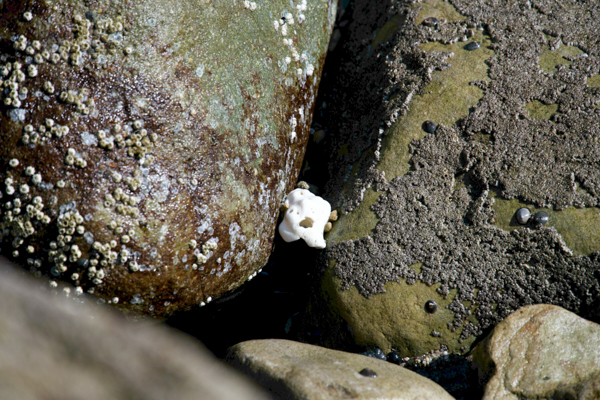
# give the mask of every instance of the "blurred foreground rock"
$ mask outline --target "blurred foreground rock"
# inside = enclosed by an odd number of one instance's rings
[[[28,270],[72,283],[77,291],[93,293],[123,309],[160,317],[207,303],[242,284],[263,267],[271,251],[280,201],[295,184],[304,154],[319,80],[336,9],[335,2],[241,1],[211,3],[167,0],[119,1],[9,0],[0,2],[0,185],[0,237],[3,254]]]
[[[439,385],[413,372],[388,362],[361,355],[337,351],[286,340],[275,340],[255,340],[239,343],[231,348],[226,360],[233,367],[249,376],[264,388],[283,400],[304,399],[345,399],[412,400],[423,399],[452,400],[453,398]]]
[[[542,398],[592,400],[600,398],[600,325],[583,319],[572,313],[559,307],[550,305],[537,305],[522,307],[495,327],[488,337],[474,349],[474,361],[478,366],[482,383],[486,383],[484,400],[514,400],[526,398]]]
[[[36,400],[82,399],[91,400],[128,400],[135,399],[162,400],[166,399],[247,400],[269,399],[259,389],[214,358],[196,342],[181,334],[168,330],[160,325],[135,324],[124,320],[122,316],[101,306],[96,307],[40,290],[40,282],[19,276],[4,260],[0,260],[0,380],[0,399]]]

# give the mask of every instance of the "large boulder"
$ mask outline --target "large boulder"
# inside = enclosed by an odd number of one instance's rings
[[[73,283],[75,293],[90,292],[121,308],[146,314],[162,316],[208,302],[250,279],[264,265],[271,251],[281,198],[294,186],[302,162],[318,84],[336,8],[335,2],[261,2],[118,1],[0,1],[1,24],[0,29],[0,172],[1,186],[0,237],[4,254],[33,273]]]
[[[444,389],[434,382],[416,373],[388,362],[361,355],[332,350],[292,341],[272,339],[268,340],[253,340],[240,343],[232,347],[226,359],[233,367],[249,376],[264,388],[275,395],[277,399],[291,400],[296,399],[350,399],[365,400],[370,399],[403,400],[429,399],[450,400],[454,399]]]
[[[600,398],[600,325],[583,319],[559,307],[550,305],[534,305],[524,307],[516,311],[495,327],[493,331],[473,350],[473,359],[478,367],[481,383],[486,384],[483,400],[536,398],[593,400]]]
[[[123,316],[103,306],[81,304],[81,297],[72,296],[68,299],[40,289],[40,281],[20,276],[4,260],[0,260],[0,368],[2,372],[0,379],[0,399],[80,399],[99,400],[154,399],[259,400],[271,398],[256,386],[216,359],[198,343],[174,330],[169,331],[160,326],[141,325],[125,320]]]
[[[308,172],[301,178],[322,187],[322,196],[343,214],[326,237],[328,245],[319,261],[323,273],[306,316],[306,333],[300,337],[330,347],[346,349],[377,347],[409,357],[440,349],[466,353],[476,338],[521,306],[539,303],[558,304],[591,319],[600,321],[600,276],[598,251],[600,242],[600,147],[598,143],[600,44],[594,30],[600,29],[597,6],[583,3],[565,8],[557,2],[539,1],[535,7],[520,3],[491,5],[483,0],[470,2],[427,0],[413,4],[375,8],[367,1],[354,1],[344,10],[335,49],[328,60],[343,60],[327,66],[320,100],[314,123],[319,124],[309,148]],[[545,225],[541,213],[525,225],[518,224],[515,213],[522,206],[549,214]]]

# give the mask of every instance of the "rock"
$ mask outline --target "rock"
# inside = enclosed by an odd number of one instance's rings
[[[600,19],[591,16],[596,9],[583,3],[563,11],[551,1],[541,1],[542,9],[490,6],[485,1],[453,2],[426,0],[413,4],[374,8],[369,1],[357,0],[342,13],[340,38],[328,60],[344,60],[326,66],[327,79],[320,88],[315,128],[326,132],[309,144],[307,167],[301,178],[322,188],[320,195],[342,214],[326,237],[328,245],[317,261],[321,274],[304,317],[305,332],[298,339],[337,349],[380,348],[386,353],[394,349],[402,358],[441,349],[465,354],[478,337],[520,307],[531,304],[557,304],[599,322],[600,274],[598,270],[600,243],[600,183],[599,108],[595,106],[600,91],[600,46],[592,29],[600,29]],[[535,230],[533,224],[521,226],[514,214],[521,207],[548,213],[548,222]],[[434,134],[422,129],[424,121],[436,121]],[[466,40],[479,42],[480,48],[470,51],[465,49]],[[430,314],[425,306],[429,300],[437,303],[437,310]],[[421,24],[429,17],[439,22]],[[308,335],[318,329],[321,336]]]
[[[210,400],[245,399],[250,400],[269,399],[267,395],[209,354],[202,346],[183,335],[158,325],[143,325],[124,320],[123,316],[101,306],[81,304],[80,297],[67,298],[53,295],[46,290],[40,290],[40,282],[28,277],[19,276],[4,261],[0,260],[0,368],[3,372],[0,387],[0,399],[87,399],[91,400],[148,399],[206,399]]]
[[[516,311],[495,327],[485,340],[474,349],[473,358],[478,367],[483,383],[487,382],[483,400],[501,399],[542,398],[591,400],[600,398],[600,325],[583,319],[572,313],[559,307],[550,305],[535,305],[524,307]]]
[[[386,360],[387,359],[386,356],[381,349],[373,349],[359,354],[382,360]]]
[[[314,102],[336,7],[334,2],[267,2],[192,3],[185,1],[76,1],[8,0],[0,3],[3,22],[0,32],[0,74],[3,86],[0,115],[0,173],[1,185],[0,238],[6,255],[29,271],[72,283],[78,292],[90,292],[125,310],[162,317],[206,303],[241,284],[263,267],[271,251],[280,201],[294,186],[305,150]]]
[[[282,399],[339,399],[343,398],[362,399],[420,399],[424,398],[441,399],[454,399],[445,390],[435,383],[415,373],[388,362],[361,355],[342,352],[286,340],[253,340],[240,343],[231,348],[226,359],[233,367],[249,376],[263,387]]]

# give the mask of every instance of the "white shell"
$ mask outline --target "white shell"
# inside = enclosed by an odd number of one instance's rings
[[[326,243],[323,235],[325,225],[328,221],[331,211],[331,206],[327,201],[313,194],[309,190],[303,189],[296,189],[288,194],[286,201],[287,208],[282,222],[279,226],[279,232],[284,240],[287,242],[303,239],[310,247],[321,248],[326,248]]]

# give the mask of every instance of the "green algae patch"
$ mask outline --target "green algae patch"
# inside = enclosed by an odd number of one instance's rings
[[[390,18],[390,19],[378,32],[376,36],[371,43],[371,47],[374,51],[378,45],[387,41],[393,37],[397,31],[399,29],[403,26],[406,20],[407,15],[399,15],[397,14]]]
[[[419,356],[446,344],[450,352],[459,352],[462,346],[468,346],[475,340],[471,337],[459,344],[460,330],[451,331],[447,326],[454,321],[454,314],[448,307],[456,295],[454,290],[445,298],[436,291],[439,284],[429,286],[421,282],[410,285],[403,281],[387,283],[384,287],[387,292],[373,295],[369,298],[363,297],[353,285],[347,290],[340,289],[340,279],[334,276],[332,267],[328,269],[322,284],[322,289],[342,318],[351,326],[356,344],[367,347],[378,347],[387,353],[393,349],[403,356]],[[437,311],[431,314],[425,310],[425,303],[430,300],[436,301]]]
[[[417,25],[421,24],[425,18],[433,17],[439,19],[437,20],[445,19],[450,22],[463,20],[467,18],[460,14],[451,3],[445,1],[433,0],[425,0],[417,4],[422,7],[415,21]]]
[[[472,51],[464,50],[465,42],[461,42],[450,45],[446,45],[436,42],[425,43],[420,46],[425,52],[438,51],[454,54],[446,61],[452,66],[444,71],[433,71],[431,82],[425,88],[422,94],[414,95],[409,105],[409,111],[390,127],[388,135],[384,141],[382,148],[382,154],[378,169],[386,172],[386,179],[390,180],[407,173],[411,156],[409,152],[409,145],[411,141],[421,139],[425,134],[421,127],[424,121],[430,120],[437,124],[452,126],[461,118],[469,114],[470,108],[477,104],[483,95],[482,90],[469,83],[475,80],[489,81],[488,70],[485,60],[493,55],[493,51],[487,48],[491,40],[478,31],[472,39],[480,43],[482,48]]]
[[[525,108],[528,110],[530,117],[539,120],[548,120],[553,114],[557,112],[558,108],[558,104],[553,104],[547,105],[535,100],[526,105]]]
[[[419,274],[421,272],[422,262],[418,262],[416,263],[411,265],[408,267],[414,269],[417,274]]]
[[[496,214],[496,225],[505,230],[510,231],[522,227],[515,219],[515,214],[518,209],[524,207],[529,208],[533,214],[539,211],[543,211],[547,212],[549,216],[549,220],[545,227],[554,227],[561,236],[568,247],[573,251],[574,255],[582,256],[586,256],[595,251],[600,251],[600,208],[596,207],[584,208],[575,208],[571,207],[561,211],[545,208],[537,208],[529,204],[526,204],[514,199],[509,200],[498,197],[495,193],[490,192],[495,198],[495,202],[493,206]]]
[[[335,222],[331,231],[327,234],[326,238],[330,246],[336,243],[346,240],[356,240],[371,234],[379,220],[371,209],[371,206],[376,203],[381,193],[375,191],[370,188],[365,190],[363,200],[357,208],[353,210],[352,215],[342,215],[337,222]]]
[[[587,79],[587,86],[590,87],[600,87],[600,74],[596,75],[595,75]]]
[[[564,57],[575,56],[583,52],[579,48],[572,46],[568,46],[562,45],[556,50],[551,50],[548,48],[545,49],[539,57],[539,64],[541,68],[545,71],[549,73],[556,73],[556,67],[561,64],[568,66],[572,63]]]

